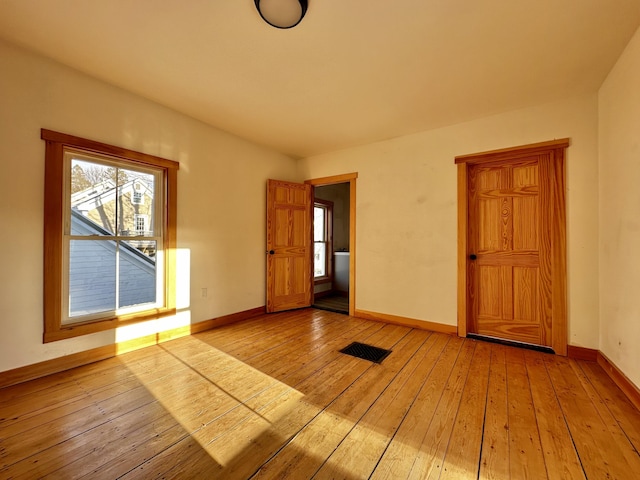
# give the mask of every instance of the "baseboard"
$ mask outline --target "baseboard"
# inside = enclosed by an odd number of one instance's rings
[[[614,383],[618,386],[632,403],[640,410],[640,389],[605,355],[601,351],[594,349],[569,345],[568,348],[568,357],[573,359],[586,361],[597,362]]]
[[[99,347],[89,350],[60,357],[2,372],[0,372],[0,388],[6,387],[56,373],[110,358],[125,353],[155,345],[174,339],[209,330],[214,328],[248,319],[261,315],[265,313],[265,306],[223,316],[189,325],[106,346]]]
[[[322,292],[314,293],[314,299],[318,299],[329,296],[340,296],[345,298],[349,298],[349,292],[342,291],[338,290],[327,290]]]
[[[261,306],[256,308],[231,314],[219,317],[191,325],[190,334],[198,333],[222,326],[256,317],[266,313],[265,306]]]
[[[314,293],[314,299],[318,299],[323,298],[329,296],[333,294],[333,290],[325,290],[327,291],[317,292],[319,293]]]
[[[634,405],[640,411],[640,390],[617,366],[600,351],[597,352],[597,362],[603,369],[617,386],[618,386]]]
[[[457,335],[457,326],[453,325],[449,325],[426,321],[404,317],[387,314],[372,312],[356,309],[354,312],[354,316],[360,318],[377,321],[426,330],[452,335]]]
[[[596,362],[598,355],[598,350],[579,346],[567,345],[567,356],[572,359]]]

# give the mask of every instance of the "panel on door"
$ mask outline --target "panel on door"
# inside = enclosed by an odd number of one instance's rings
[[[310,306],[312,301],[311,237],[312,229],[312,193],[310,185],[293,183],[269,179],[267,191],[267,280],[266,309],[268,313]]]

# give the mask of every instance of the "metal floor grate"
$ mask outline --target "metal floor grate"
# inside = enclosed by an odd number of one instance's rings
[[[357,342],[354,342],[338,352],[346,354],[356,357],[377,363],[381,363],[392,351]]]

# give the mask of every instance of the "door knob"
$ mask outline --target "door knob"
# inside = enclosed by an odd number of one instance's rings
[[[275,254],[275,251],[273,250],[271,250],[267,252],[268,254],[273,255]]]
[[[470,254],[469,257],[470,260],[475,260],[477,259],[477,255],[475,254]]]

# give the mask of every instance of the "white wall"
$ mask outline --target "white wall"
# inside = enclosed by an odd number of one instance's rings
[[[456,321],[456,174],[454,156],[570,136],[567,163],[569,344],[602,349],[636,384],[640,384],[640,301],[636,292],[640,281],[640,211],[640,151],[637,130],[640,123],[640,39],[637,33],[597,96],[583,96],[299,161],[268,151],[146,100],[0,41],[0,328],[0,372],[125,339],[264,305],[265,179],[301,180],[357,171],[357,244],[356,308],[454,325]],[[105,142],[180,161],[178,223],[180,315],[135,327],[42,345],[42,252],[44,143],[39,137],[41,127]]]
[[[640,127],[640,29],[635,35],[600,89],[599,99],[600,215],[600,350],[616,364],[636,385],[640,386]]]
[[[567,153],[567,197],[569,344],[598,348],[598,206],[597,95],[591,95],[512,112],[338,152],[305,159],[299,162],[300,177],[307,179],[358,171],[356,209],[356,309],[365,310],[452,325],[456,325],[457,245],[457,192],[455,156],[567,137],[572,138]]]
[[[265,305],[265,199],[267,178],[295,180],[295,160],[256,146],[156,104],[4,43],[0,43],[0,331],[0,372],[14,368],[108,344],[113,342]],[[181,162],[178,177],[179,316],[122,329],[48,344],[42,344],[42,296],[44,143],[40,138],[41,127],[156,155]],[[202,298],[202,288],[207,288],[207,296]]]

